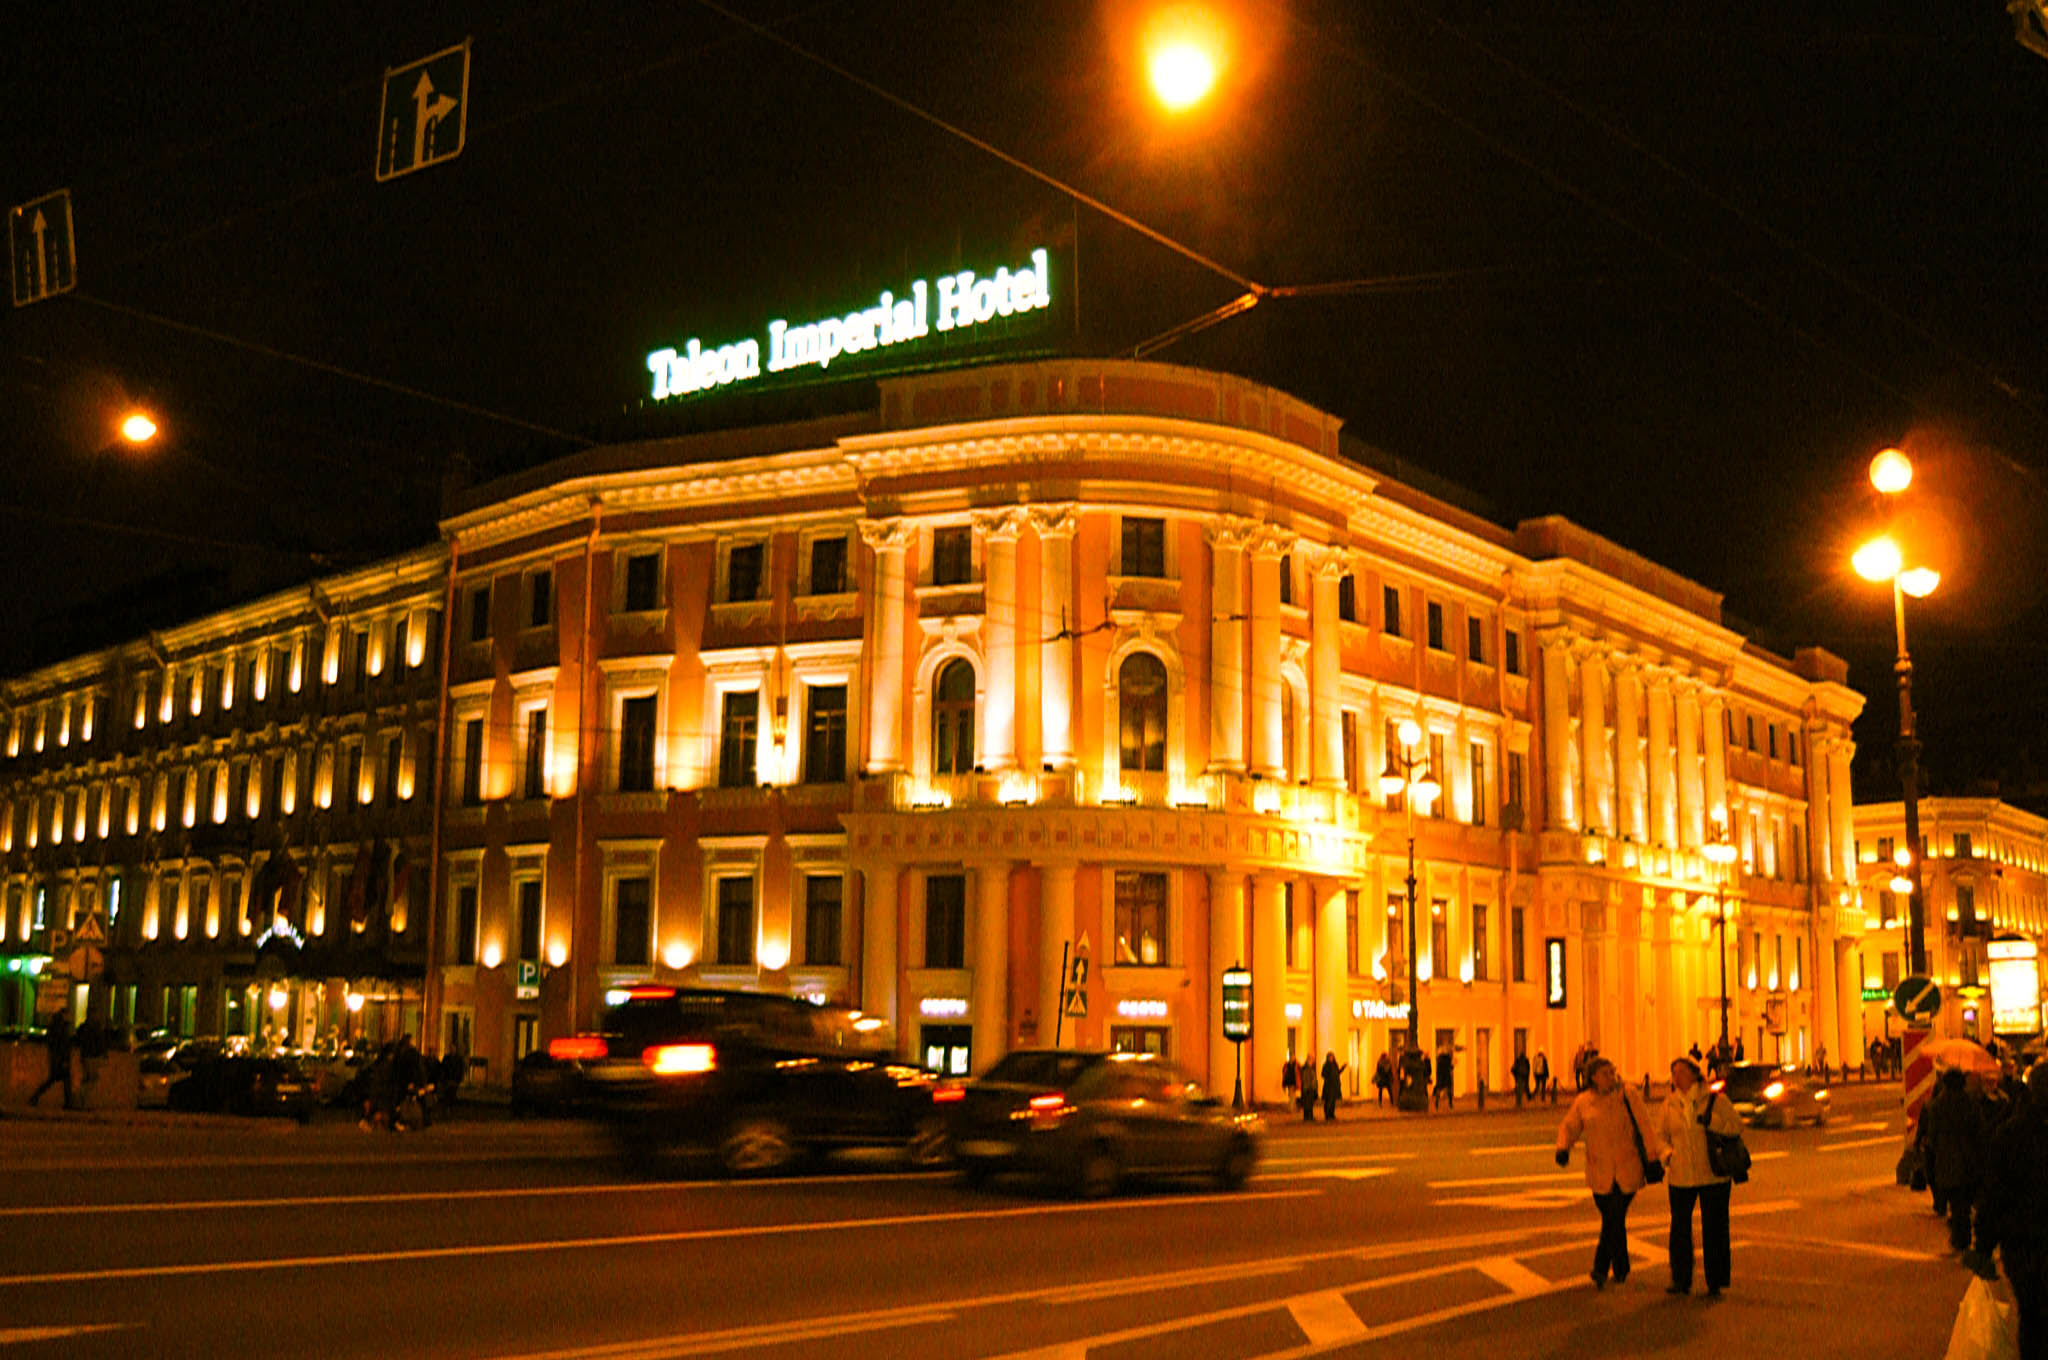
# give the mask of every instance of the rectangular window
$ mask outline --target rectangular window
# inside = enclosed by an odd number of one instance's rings
[[[553,577],[551,568],[543,568],[531,574],[528,579],[528,610],[527,627],[534,629],[546,628],[552,621],[552,597]]]
[[[1482,665],[1487,661],[1486,648],[1486,632],[1485,621],[1478,617],[1468,616],[1467,623],[1468,660]]]
[[[1353,710],[1340,710],[1340,740],[1344,772],[1344,781],[1347,792],[1358,793],[1362,791],[1362,761],[1359,746],[1358,715]]]
[[[1426,623],[1427,645],[1431,650],[1441,651],[1446,650],[1445,633],[1445,617],[1442,603],[1429,600],[1426,604]]]
[[[724,697],[721,722],[719,764],[719,786],[727,788],[753,787],[757,782],[756,761],[759,697],[756,691],[728,692]]]
[[[1438,782],[1438,792],[1427,810],[1429,816],[1446,817],[1450,800],[1449,771],[1445,758],[1445,741],[1442,734],[1432,733],[1428,736],[1429,756],[1429,774]]]
[[[934,529],[932,539],[932,558],[931,579],[933,586],[950,586],[970,583],[972,579],[972,529],[967,526],[948,526]]]
[[[366,628],[353,632],[349,664],[351,688],[359,694],[365,691],[369,675],[370,634]]]
[[[1525,909],[1515,906],[1510,912],[1510,976],[1512,981],[1517,983],[1526,982],[1525,941]]]
[[[1778,756],[1778,730],[1775,724],[1767,724],[1768,757],[1774,761]]]
[[[342,777],[338,799],[344,806],[358,804],[365,801],[362,795],[361,779],[363,763],[363,751],[360,742],[351,742],[345,747]],[[208,781],[210,799],[212,781],[210,775]]]
[[[1880,921],[1882,926],[1889,927],[1895,925],[1899,918],[1897,896],[1890,888],[1879,890]]]
[[[1894,840],[1890,837],[1882,837],[1877,840],[1877,851],[1879,862],[1888,864],[1893,862],[1894,850]]]
[[[1796,730],[1788,729],[1786,736],[1787,760],[1794,766],[1799,766],[1801,762],[1800,743],[1799,734]]]
[[[463,806],[476,806],[482,804],[482,784],[484,749],[484,721],[480,716],[466,719],[463,725],[463,762],[460,799]]]
[[[459,966],[475,965],[477,955],[479,888],[475,881],[457,883],[455,890],[455,909],[451,916],[451,938],[449,942],[449,958],[452,963]]]
[[[1399,735],[1399,723],[1394,719],[1390,718],[1385,721],[1383,738],[1385,750],[1388,754],[1388,765],[1398,773],[1397,758],[1404,754]],[[1405,784],[1387,793],[1385,797],[1386,808],[1390,811],[1401,811],[1405,809],[1407,796]]]
[[[1286,940],[1285,964],[1288,969],[1300,967],[1297,939],[1297,923],[1295,907],[1295,884],[1290,881],[1283,884],[1283,924]]]
[[[812,966],[840,966],[842,961],[843,878],[838,875],[808,875],[805,881],[805,962]]]
[[[1507,674],[1518,676],[1523,675],[1522,660],[1521,637],[1518,631],[1508,629],[1503,636],[1503,665]]]
[[[541,957],[543,914],[543,885],[541,879],[527,878],[519,881],[516,886],[515,957],[521,961],[538,962]]]
[[[964,876],[952,874],[932,874],[926,880],[924,967],[960,969],[964,967],[965,949],[966,880]]]
[[[1431,905],[1431,978],[1446,981],[1454,980],[1450,972],[1449,921],[1448,902],[1444,899],[1434,899]]]
[[[1794,953],[1793,970],[1788,984],[1791,989],[1796,990],[1800,987],[1804,974],[1803,937],[1794,936]]]
[[[717,961],[722,964],[746,966],[755,963],[756,928],[755,924],[754,880],[750,877],[724,877],[717,881]]]
[[[1356,582],[1353,575],[1347,573],[1338,580],[1338,612],[1340,620],[1350,622],[1358,621],[1356,590]]]
[[[625,698],[620,705],[620,723],[618,769],[618,789],[623,792],[646,792],[654,789],[657,696],[649,694]]]
[[[1346,890],[1345,900],[1346,922],[1346,935],[1345,954],[1347,974],[1353,977],[1362,976],[1362,945],[1360,923],[1361,895],[1357,889]]]
[[[1388,636],[1397,637],[1405,636],[1402,617],[1402,602],[1400,590],[1393,585],[1385,585],[1383,589],[1383,630]]]
[[[474,643],[489,640],[491,624],[491,586],[486,582],[472,588],[469,599],[469,640]]]
[[[652,912],[651,879],[637,876],[617,879],[614,884],[613,941],[613,963],[620,966],[648,966],[652,958]],[[723,905],[723,881],[721,881],[721,909]]]
[[[1792,879],[1796,882],[1804,882],[1806,878],[1806,863],[1803,827],[1795,821],[1790,827],[1791,848],[1790,863]]]
[[[1955,832],[1952,837],[1952,852],[1954,858],[1971,858],[1973,854],[1971,833],[1965,832]]]
[[[397,732],[386,735],[384,743],[383,782],[384,800],[389,805],[396,805],[400,800],[400,776],[404,744],[403,734]]]
[[[1895,992],[1901,980],[1901,962],[1899,952],[1892,951],[1882,954],[1882,970],[1881,974],[1885,990],[1889,993]]]
[[[1490,974],[1490,964],[1488,946],[1489,906],[1475,903],[1470,907],[1471,921],[1471,951],[1473,980],[1477,982],[1488,981]]]
[[[848,589],[847,576],[847,540],[843,536],[814,539],[810,546],[809,581],[810,593],[814,595],[827,595],[844,593]]]
[[[1525,817],[1525,799],[1524,792],[1525,760],[1524,753],[1517,751],[1508,751],[1506,758],[1506,782],[1504,793],[1503,826],[1510,830],[1522,830]]]
[[[1293,564],[1291,554],[1282,554],[1279,563],[1279,598],[1282,605],[1290,605],[1294,604],[1293,575]]]
[[[524,734],[522,796],[527,799],[536,799],[546,796],[547,711],[545,707],[536,707],[527,711]]]
[[[622,608],[626,612],[648,612],[659,608],[660,555],[657,550],[628,555],[624,564]],[[751,600],[758,583],[760,545],[752,545],[751,549],[733,549],[729,582],[732,588],[729,598]],[[745,594],[738,593],[741,577],[741,556],[747,550],[753,553],[753,576]]]
[[[847,686],[840,684],[808,687],[808,708],[803,756],[803,781],[811,784],[840,783],[846,779]]]
[[[1167,876],[1163,873],[1118,871],[1115,876],[1115,910],[1114,927],[1115,961],[1121,965],[1159,966],[1168,963],[1167,944],[1168,911],[1167,894]]]
[[[1753,752],[1758,749],[1756,722],[1753,714],[1749,714],[1745,716],[1746,734],[1746,744],[1748,749]]]
[[[1121,519],[1121,554],[1122,574],[1126,576],[1162,578],[1166,575],[1164,519],[1126,516]]]
[[[1973,933],[1977,922],[1977,917],[1974,899],[1974,884],[1958,880],[1954,884],[1958,921],[1962,934],[1968,936]]]
[[[1483,742],[1471,742],[1469,752],[1471,783],[1471,825],[1482,828],[1488,823],[1488,802],[1487,749]]]

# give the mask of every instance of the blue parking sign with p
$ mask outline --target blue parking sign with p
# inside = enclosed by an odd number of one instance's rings
[[[376,178],[381,182],[455,157],[465,144],[470,44],[467,38],[460,44],[405,66],[386,70],[383,86]]]

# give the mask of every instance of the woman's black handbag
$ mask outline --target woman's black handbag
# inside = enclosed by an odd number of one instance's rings
[[[1661,1161],[1650,1156],[1647,1150],[1626,1091],[1621,1092],[1622,1103],[1630,1121],[1635,1144],[1642,1166],[1645,1183],[1652,1184],[1663,1182],[1665,1169]]]
[[[1708,1126],[1713,1105],[1711,1098],[1699,1121],[1705,1133],[1709,1168],[1716,1176],[1725,1177],[1737,1183],[1747,1182],[1752,1157],[1740,1134],[1724,1135],[1716,1133]]]

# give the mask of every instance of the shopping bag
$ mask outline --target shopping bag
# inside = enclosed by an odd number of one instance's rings
[[[2016,1307],[2000,1299],[1992,1283],[1980,1277],[1973,1277],[1963,1297],[1944,1360],[2019,1360]]]

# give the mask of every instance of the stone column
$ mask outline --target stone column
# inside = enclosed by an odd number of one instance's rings
[[[1234,519],[1215,522],[1208,529],[1212,566],[1211,666],[1210,671],[1211,745],[1210,770],[1241,773],[1245,770],[1245,692],[1248,679],[1244,659],[1246,624],[1244,551],[1252,526],[1248,522]]]
[[[866,1015],[882,1018],[896,1029],[899,1043],[908,1044],[909,1036],[902,1033],[899,1023],[897,986],[899,955],[898,935],[900,866],[894,863],[863,866],[862,933],[862,1008]]]
[[[1650,839],[1656,844],[1675,848],[1678,844],[1675,773],[1672,755],[1673,729],[1673,705],[1669,677],[1660,673],[1651,678],[1648,691],[1647,781],[1648,789]]]
[[[1807,975],[1801,978],[1801,986],[1811,989],[1814,1041],[1826,1045],[1831,1064],[1844,1052],[1839,1042],[1839,1021],[1838,976],[1832,949],[1835,913],[1832,909],[1813,912],[1814,931],[1813,948],[1808,954]]]
[[[1062,772],[1073,768],[1075,761],[1072,721],[1075,612],[1072,569],[1075,522],[1074,508],[1069,505],[1031,507],[1030,518],[1040,540],[1040,697],[1043,762]]]
[[[1839,1064],[1853,1054],[1861,1062],[1864,1041],[1862,1030],[1860,981],[1856,966],[1857,942],[1852,939],[1836,939],[1828,942],[1832,954],[1836,978],[1837,1026],[1841,1047],[1832,1049],[1833,1061]]]
[[[1542,697],[1543,731],[1542,754],[1546,803],[1545,826],[1575,830],[1579,824],[1569,780],[1568,746],[1570,741],[1568,645],[1563,635],[1542,640]]]
[[[1645,844],[1649,836],[1643,800],[1643,763],[1641,738],[1642,686],[1639,667],[1631,661],[1616,671],[1615,682],[1615,737],[1617,772],[1617,832]]]
[[[1829,808],[1833,827],[1833,850],[1839,882],[1854,883],[1856,876],[1851,787],[1851,762],[1853,744],[1847,737],[1834,737],[1827,742]],[[1927,831],[1923,822],[1922,837],[1924,843]]]
[[[1061,1043],[1072,1042],[1071,1027],[1062,1026],[1059,1019],[1062,982],[1061,967],[1067,949],[1074,942],[1076,866],[1070,862],[1040,865],[1040,980],[1038,1004],[1038,1043],[1051,1047],[1058,1028]]]
[[[1018,671],[1017,643],[1019,628],[1016,558],[1017,538],[1024,518],[1020,510],[1006,509],[975,516],[975,524],[986,544],[984,606],[986,623],[987,671],[981,720],[980,764],[990,772],[1003,773],[1016,767],[1016,682]]]
[[[1209,1085],[1211,1092],[1226,1098],[1237,1080],[1238,1047],[1223,1036],[1220,986],[1223,969],[1245,962],[1245,879],[1243,873],[1222,869],[1209,870],[1210,909],[1209,936],[1210,987],[1218,989],[1211,1007]]]
[[[1344,782],[1344,760],[1339,703],[1341,676],[1340,626],[1338,607],[1339,584],[1347,562],[1342,550],[1331,548],[1314,552],[1309,559],[1312,570],[1311,661],[1312,776],[1316,786],[1340,790]]]
[[[905,578],[905,558],[911,530],[902,519],[863,520],[859,526],[864,540],[874,553],[870,598],[873,636],[869,650],[871,682],[866,686],[869,728],[867,773],[895,772],[905,766],[902,721],[905,655],[905,624],[909,585]]]
[[[1704,829],[1700,767],[1700,705],[1697,687],[1688,683],[1678,694],[1676,707],[1678,752],[1677,788],[1678,796],[1680,842],[1685,848],[1695,849],[1703,843]]]
[[[1246,1077],[1248,1103],[1279,1103],[1283,1098],[1280,1087],[1281,1069],[1286,1057],[1285,983],[1287,938],[1283,897],[1285,880],[1280,874],[1267,872],[1256,875],[1253,882],[1252,923],[1253,1021]]]
[[[1281,692],[1280,559],[1291,540],[1278,530],[1268,529],[1256,535],[1251,544],[1251,633],[1250,684],[1252,731],[1251,771],[1271,779],[1279,776],[1284,766]]]
[[[1319,1062],[1323,1052],[1344,1049],[1343,1035],[1348,1014],[1348,975],[1345,882],[1337,879],[1318,878],[1310,880],[1316,908],[1314,955],[1315,1001],[1313,1032],[1306,1049],[1310,1061]]]
[[[1704,702],[1702,739],[1704,744],[1705,768],[1704,812],[1708,825],[1725,824],[1729,821],[1725,759],[1727,718],[1724,698],[1718,693],[1708,693]]]
[[[1009,1007],[1008,986],[1009,890],[1012,866],[1005,861],[980,865],[977,869],[977,897],[973,936],[972,1047],[975,1072],[985,1071],[1007,1051]]]
[[[1584,789],[1584,827],[1590,831],[1596,830],[1612,835],[1618,824],[1614,816],[1610,778],[1612,764],[1608,755],[1608,731],[1605,713],[1606,663],[1604,655],[1597,651],[1589,651],[1581,658],[1580,703],[1582,766]]]
[[[1833,851],[1833,825],[1830,815],[1828,766],[1823,754],[1824,742],[1816,739],[1815,731],[1809,728],[1803,732],[1806,785],[1806,821],[1811,871],[1818,884],[1834,884],[1839,882],[1840,863]]]

